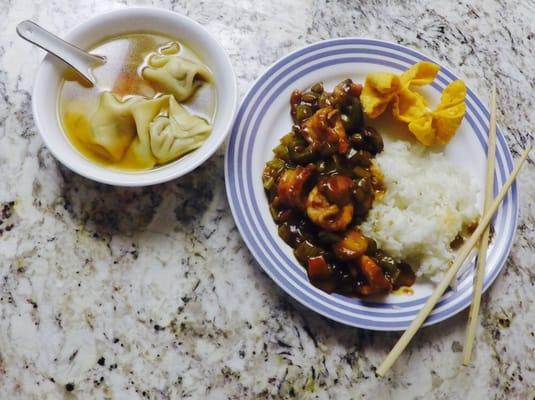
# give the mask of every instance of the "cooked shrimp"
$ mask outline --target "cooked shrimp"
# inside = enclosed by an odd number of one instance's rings
[[[352,202],[352,192],[354,184],[352,180],[348,177],[343,175],[335,175],[327,177],[320,180],[318,184],[318,188],[323,195],[325,195],[329,202],[337,204],[342,205]]]
[[[310,192],[307,202],[307,213],[312,222],[330,231],[337,231],[345,229],[352,219],[354,208],[351,199],[351,194],[353,183],[351,179],[345,176],[339,175],[322,178],[315,188]]]
[[[304,211],[306,207],[306,201],[308,193],[306,190],[306,183],[313,174],[316,168],[314,164],[310,164],[305,167],[298,166],[294,169],[290,169],[286,170],[279,180],[277,188],[278,196],[281,204]]]
[[[327,107],[321,108],[303,123],[303,136],[308,142],[318,146],[318,147],[326,142],[332,145],[334,145],[338,153],[345,154],[349,148],[349,142],[338,110],[328,105]]]

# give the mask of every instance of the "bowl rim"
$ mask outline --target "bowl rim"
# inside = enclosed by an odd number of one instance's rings
[[[231,61],[224,47],[202,24],[183,14],[162,8],[145,6],[133,6],[120,8],[96,14],[84,20],[59,36],[68,39],[81,31],[88,30],[100,20],[137,14],[137,16],[146,14],[150,17],[173,18],[179,23],[192,26],[197,29],[220,50],[221,63],[225,65],[225,77],[230,79],[230,93],[227,97],[231,102],[227,119],[222,121],[225,125],[218,129],[218,134],[213,140],[209,147],[201,147],[195,150],[197,158],[187,163],[174,165],[170,163],[162,166],[166,171],[160,174],[156,174],[154,169],[143,171],[123,171],[102,166],[99,174],[86,171],[79,163],[67,159],[52,144],[51,135],[46,132],[46,126],[40,117],[39,105],[42,101],[42,97],[38,92],[43,80],[46,76],[45,66],[51,62],[55,62],[56,58],[50,54],[45,54],[39,65],[35,78],[32,93],[32,111],[35,125],[46,147],[58,161],[72,171],[90,180],[114,186],[131,187],[149,186],[171,181],[189,173],[207,161],[220,147],[230,132],[234,122],[239,98],[236,75]],[[72,147],[80,158],[86,159],[78,150]],[[65,135],[63,128],[58,120],[58,127],[61,133]],[[136,176],[136,179],[120,180],[127,176]],[[55,108],[57,112],[57,98]],[[219,112],[219,103],[216,113]],[[215,132],[213,128],[211,135]],[[132,32],[136,31],[135,27]]]

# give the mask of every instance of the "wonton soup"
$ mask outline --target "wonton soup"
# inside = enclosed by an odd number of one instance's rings
[[[100,165],[123,170],[138,171],[150,169],[173,161],[200,147],[210,134],[216,107],[215,87],[212,73],[195,52],[183,43],[165,36],[149,33],[132,33],[106,39],[89,50],[93,53],[106,56],[106,63],[93,70],[97,82],[94,87],[88,87],[80,80],[75,72],[69,70],[65,74],[59,98],[59,118],[67,137],[74,147],[87,158]]]

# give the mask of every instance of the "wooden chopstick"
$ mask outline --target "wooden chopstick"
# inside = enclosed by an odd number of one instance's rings
[[[465,342],[463,353],[463,365],[469,365],[471,358],[475,335],[485,273],[485,268],[489,241],[490,223],[483,232],[480,241],[474,281],[473,295],[469,313]],[[496,146],[496,88],[493,83],[492,91],[491,106],[487,158],[486,184],[484,202],[484,212],[486,212],[491,203],[493,196]]]
[[[449,268],[444,277],[426,303],[392,349],[376,372],[380,376],[384,376],[401,354],[433,309],[447,288],[468,255],[476,244],[483,232],[486,228],[507,192],[514,181],[528,155],[531,148],[531,143],[524,151],[521,156],[517,161],[515,167],[504,184],[499,193],[480,220],[478,226],[471,236],[461,248],[451,267]]]

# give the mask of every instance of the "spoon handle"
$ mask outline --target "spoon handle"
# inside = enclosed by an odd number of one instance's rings
[[[31,21],[26,20],[19,23],[16,28],[18,35],[22,38],[34,44],[55,56],[66,63],[78,72],[88,81],[93,85],[97,84],[92,72],[92,67],[105,63],[105,57],[91,54],[86,52],[79,48],[65,41]]]

